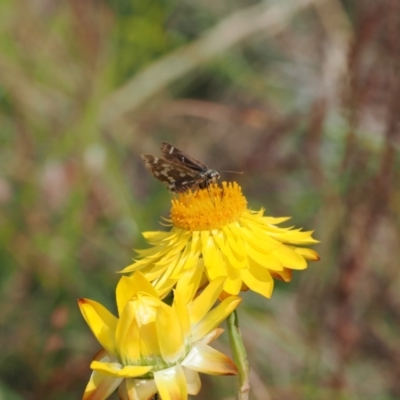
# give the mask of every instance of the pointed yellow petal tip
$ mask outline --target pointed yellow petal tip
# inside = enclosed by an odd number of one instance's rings
[[[173,225],[179,228],[191,231],[213,230],[236,221],[246,209],[247,201],[243,195],[240,186],[234,182],[223,182],[221,187],[217,185],[211,185],[206,189],[201,189],[195,192],[187,192],[179,195],[178,198],[172,200],[172,206],[170,215]]]

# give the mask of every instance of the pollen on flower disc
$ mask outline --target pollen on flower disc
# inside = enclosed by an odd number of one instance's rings
[[[202,189],[195,192],[187,192],[180,194],[178,198],[172,200],[172,204],[170,216],[174,226],[190,231],[196,231],[217,229],[223,226],[231,223],[237,220],[246,209],[247,201],[243,195],[241,189],[237,183],[229,183],[223,182],[221,188],[217,185],[211,185],[206,189]]]

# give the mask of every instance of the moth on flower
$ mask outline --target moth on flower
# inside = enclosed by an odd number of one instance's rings
[[[158,157],[148,154],[142,154],[142,159],[147,170],[157,179],[163,183],[167,184],[169,191],[176,193],[183,193],[188,191],[208,188],[212,183],[216,183],[220,177],[219,171],[209,169],[206,165],[166,142],[162,142],[161,151],[163,157]]]

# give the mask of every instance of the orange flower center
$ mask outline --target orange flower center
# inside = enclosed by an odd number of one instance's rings
[[[172,199],[172,206],[170,215],[173,225],[179,228],[191,231],[196,231],[217,229],[223,226],[231,223],[237,220],[246,209],[247,201],[243,195],[240,187],[236,182],[231,183],[223,182],[221,188],[216,184],[211,185],[206,189],[201,189],[194,192],[188,192],[178,195],[178,198]]]

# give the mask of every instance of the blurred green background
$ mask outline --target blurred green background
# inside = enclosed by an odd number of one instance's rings
[[[293,216],[292,224],[315,230],[321,261],[298,273],[290,284],[277,283],[271,301],[247,292],[239,311],[251,368],[252,400],[355,399],[393,400],[400,398],[400,190],[400,1],[390,0],[286,0],[282,1],[228,0],[158,0],[1,0],[0,9],[0,399],[80,399],[90,374],[89,362],[99,347],[80,314],[75,300],[83,296],[98,300],[114,311],[114,289],[119,276],[115,272],[130,264],[134,249],[146,246],[139,232],[160,229],[161,216],[167,217],[171,194],[143,168],[140,153],[158,153],[161,140],[169,141],[217,170],[244,171],[243,175],[222,174],[224,179],[239,181],[252,209],[266,208],[267,215]],[[202,376],[203,388],[197,399],[233,399],[235,378]],[[229,352],[225,336],[216,346]]]

